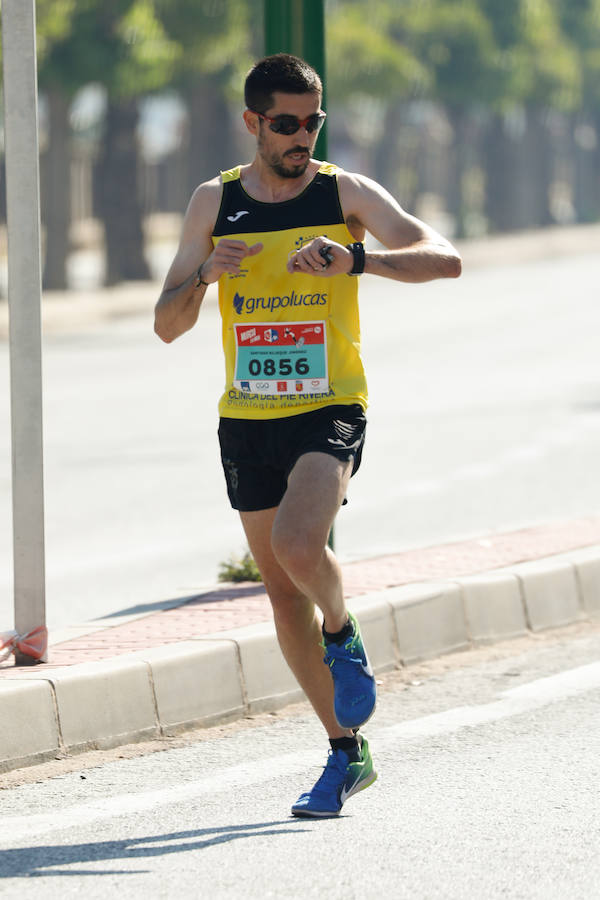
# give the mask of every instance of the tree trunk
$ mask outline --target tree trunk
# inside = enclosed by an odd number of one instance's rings
[[[383,135],[377,142],[373,150],[374,170],[375,179],[394,196],[398,196],[399,191],[398,176],[399,158],[398,147],[403,125],[403,118],[404,106],[398,101],[393,101],[386,109]]]
[[[593,156],[592,177],[590,187],[590,192],[592,196],[596,219],[600,216],[600,114],[597,110],[593,120],[595,129],[596,141]]]
[[[136,130],[138,119],[137,100],[118,101],[110,100],[107,107],[104,139],[97,170],[96,194],[98,212],[104,227],[106,260],[105,283],[108,287],[124,280],[146,280],[150,278],[150,271],[144,255],[144,244],[142,208],[140,197],[138,164],[139,154]]]
[[[517,176],[515,184],[515,223],[517,228],[543,227],[553,223],[553,217],[550,210],[550,190],[553,179],[553,140],[545,121],[546,117],[544,109],[532,107],[526,111],[526,128],[520,150],[517,156]]]
[[[42,210],[45,229],[45,261],[43,275],[43,286],[45,290],[63,290],[67,289],[66,266],[69,244],[69,231],[71,216],[71,195],[69,121],[70,102],[68,97],[60,88],[51,87],[47,94],[49,114],[49,142],[42,169],[43,180],[42,187]]]
[[[599,164],[600,158],[600,116],[597,123],[588,111],[584,111],[573,116],[570,131],[572,138],[571,148],[573,179],[573,191],[576,220],[583,223],[596,222],[600,216],[600,168]]]
[[[216,176],[220,170],[225,170],[243,161],[238,158],[240,150],[232,115],[223,87],[218,79],[207,76],[201,81],[197,79],[189,85],[185,93],[189,114],[188,149],[188,197],[199,184]]]
[[[492,117],[484,143],[484,161],[486,176],[485,211],[490,231],[507,231],[514,227],[513,188],[517,149],[516,143],[507,132],[503,115],[497,114]]]
[[[550,209],[550,187],[553,176],[553,148],[549,131],[545,123],[544,112],[538,108],[522,110],[522,115],[510,118],[498,114],[492,118],[485,143],[486,195],[486,213],[492,231],[504,231],[544,226],[553,221]]]
[[[469,166],[473,164],[471,157],[471,143],[467,132],[468,116],[465,107],[449,106],[446,111],[452,128],[453,138],[448,157],[448,181],[446,193],[446,207],[454,222],[453,236],[460,239],[466,236],[466,211],[464,197],[464,187],[465,175]]]

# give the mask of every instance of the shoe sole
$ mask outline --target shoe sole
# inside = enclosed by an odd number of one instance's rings
[[[334,710],[334,716],[336,719],[336,721],[341,728],[360,729],[364,725],[371,719],[374,714],[376,710],[376,701],[368,717],[359,723],[350,725],[346,724],[342,724],[337,718]]]
[[[302,809],[296,810],[293,806],[291,812],[292,816],[302,818],[328,818],[339,817],[342,807],[336,811],[313,811]],[[347,795],[346,800],[353,796],[357,793],[367,788],[375,782],[378,776],[376,771],[373,769],[369,776],[361,782]]]

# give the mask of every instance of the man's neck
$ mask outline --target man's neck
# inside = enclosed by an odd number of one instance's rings
[[[292,199],[300,194],[314,178],[320,166],[320,162],[311,159],[303,175],[292,178],[286,178],[279,175],[267,166],[258,155],[251,164],[241,169],[240,176],[243,187],[250,196],[261,202],[281,202]]]

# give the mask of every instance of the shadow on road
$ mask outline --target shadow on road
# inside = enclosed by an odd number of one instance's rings
[[[150,870],[144,869],[65,868],[81,863],[95,863],[112,860],[137,860],[202,849],[244,838],[279,835],[303,831],[302,827],[291,827],[289,820],[191,830],[146,837],[68,845],[34,846],[0,851],[0,878],[22,877],[139,874]]]

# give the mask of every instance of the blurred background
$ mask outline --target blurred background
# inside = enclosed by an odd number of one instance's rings
[[[463,238],[549,225],[594,222],[600,217],[600,0],[326,0],[328,142],[330,158],[345,167],[372,176],[389,189],[405,207],[452,237]],[[42,210],[44,230],[44,289],[54,290],[162,276],[172,247],[161,254],[160,243],[176,240],[181,219],[193,187],[218,171],[252,157],[241,119],[243,78],[252,61],[264,54],[263,0],[37,0],[41,137]],[[81,254],[92,247],[101,255],[87,262]],[[3,217],[4,187],[2,175],[0,210]]]
[[[551,522],[593,516],[600,510],[600,357],[598,353],[600,254],[600,0],[326,0],[326,98],[329,159],[386,185],[402,205],[456,241],[466,261],[461,279],[413,286],[365,275],[361,282],[362,348],[370,385],[368,451],[336,524],[336,553],[346,561]],[[242,121],[244,75],[265,48],[264,0],[37,0],[43,241],[44,447],[48,620],[53,629],[97,617],[143,613],[214,584],[220,563],[246,549],[238,517],[227,504],[216,435],[217,401],[223,385],[221,331],[215,288],[208,289],[199,325],[168,348],[152,333],[153,308],[177,244],[183,214],[195,185],[255,153]],[[0,167],[0,630],[12,617],[11,467],[4,170]]]

